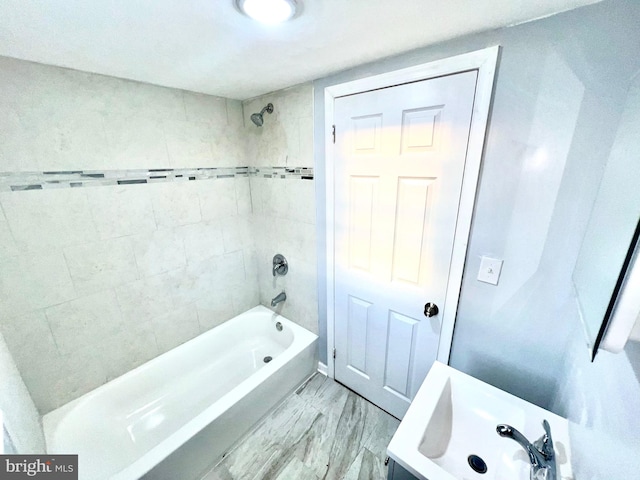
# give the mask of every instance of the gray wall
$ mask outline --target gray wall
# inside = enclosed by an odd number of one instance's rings
[[[580,398],[587,410],[610,405],[607,393],[598,388],[597,383],[606,376],[629,396],[637,393],[638,381],[630,367],[620,373],[612,360],[591,367],[572,288],[571,277],[593,204],[625,104],[630,81],[640,68],[640,4],[631,0],[612,0],[527,24],[462,38],[350,70],[315,81],[315,145],[319,219],[324,217],[324,111],[324,87],[499,44],[502,48],[460,300],[450,363],[454,367],[541,406],[563,413]],[[319,228],[319,310],[322,360],[326,360],[326,309],[324,235]],[[500,284],[496,287],[476,281],[481,255],[505,259]],[[586,450],[581,454],[583,478],[608,478],[591,452],[598,447],[581,441]],[[603,423],[594,430],[573,430],[581,440],[602,433],[615,438],[617,432]],[[581,358],[581,378],[566,389],[563,384],[574,377],[570,365]],[[617,404],[616,411],[624,421],[632,419],[636,412]],[[631,435],[640,436],[636,422],[628,422],[632,427]],[[608,451],[610,461],[618,461],[614,448]]]
[[[574,445],[574,469],[578,478],[595,478],[592,468],[584,469],[585,465],[599,468],[598,474],[605,478],[629,478],[629,472],[640,472],[640,416],[632,412],[640,412],[640,342],[628,342],[623,352],[615,355],[603,350],[599,350],[592,364],[585,352],[585,340],[577,335],[569,343],[563,367],[558,373],[558,388],[553,408],[571,420],[570,427]],[[599,305],[583,301],[601,290],[610,297],[613,283],[612,274],[620,271],[620,263],[627,250],[640,214],[640,112],[640,76],[636,76],[629,92],[615,141],[609,157],[575,272],[587,273],[578,266],[588,269],[591,275],[573,275],[577,291],[586,295],[580,297],[580,313],[589,333],[590,346],[602,321],[604,309]],[[577,309],[567,310],[567,321],[579,322]],[[588,310],[589,306],[595,306],[595,313]],[[586,292],[580,292],[579,286],[585,287]],[[607,296],[600,300],[608,304]]]

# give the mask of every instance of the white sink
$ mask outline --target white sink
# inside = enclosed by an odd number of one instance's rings
[[[388,446],[388,455],[407,470],[420,479],[427,480],[530,480],[530,461],[524,449],[513,440],[499,436],[495,429],[498,424],[508,424],[520,431],[532,443],[545,433],[541,422],[545,419],[549,422],[556,455],[557,473],[558,480],[572,480],[567,420],[436,361],[431,369]],[[475,472],[468,463],[469,455],[477,455],[486,463],[487,471],[483,474]]]

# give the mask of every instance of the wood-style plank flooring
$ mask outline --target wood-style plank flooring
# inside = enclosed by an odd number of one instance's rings
[[[317,373],[246,435],[203,480],[386,480],[386,448],[399,424],[398,420],[331,379]]]

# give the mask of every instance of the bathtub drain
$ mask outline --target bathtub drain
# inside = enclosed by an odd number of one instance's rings
[[[476,455],[469,455],[468,460],[469,465],[474,471],[478,473],[483,474],[487,472],[487,466],[483,459]]]
[[[270,356],[265,356],[263,360],[265,364],[266,363],[269,363],[272,359],[272,357]]]

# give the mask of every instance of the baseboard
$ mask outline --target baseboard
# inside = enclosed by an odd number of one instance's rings
[[[318,372],[326,376],[328,376],[328,366],[325,364],[319,361],[318,364]]]

